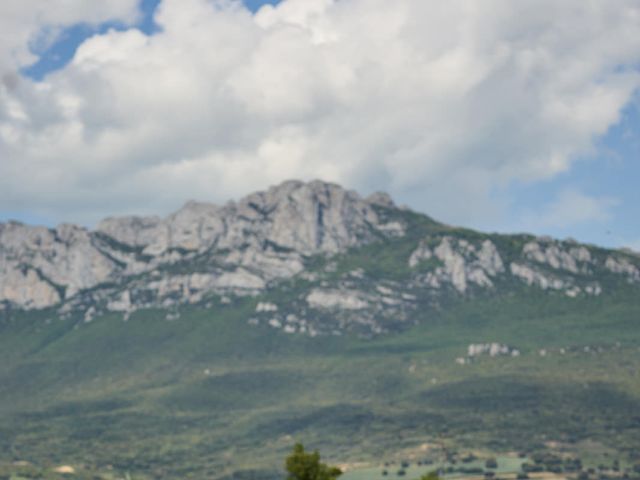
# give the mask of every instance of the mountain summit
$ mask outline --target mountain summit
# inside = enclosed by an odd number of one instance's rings
[[[135,310],[158,307],[171,310],[188,303],[211,309],[240,297],[256,297],[256,312],[250,323],[268,322],[272,327],[310,334],[349,331],[371,334],[382,333],[413,322],[416,308],[435,308],[445,299],[491,294],[498,291],[527,287],[571,297],[601,295],[608,285],[640,283],[640,259],[629,252],[615,251],[532,235],[490,235],[440,224],[421,214],[397,207],[387,194],[379,193],[366,198],[332,183],[289,181],[222,206],[192,201],[168,217],[117,217],[104,219],[93,232],[70,224],[51,229],[14,223],[0,224],[0,304],[2,309],[58,309],[59,314],[83,313],[86,322],[103,312],[121,312],[127,319]],[[269,296],[296,291],[288,296],[286,307],[271,300]]]

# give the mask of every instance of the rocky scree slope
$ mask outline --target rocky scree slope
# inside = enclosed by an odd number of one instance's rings
[[[255,302],[254,314],[246,321],[292,332],[313,335],[350,331],[378,335],[415,322],[415,311],[435,308],[445,299],[455,299],[525,288],[532,288],[573,298],[602,295],[608,289],[640,285],[640,258],[632,252],[612,250],[527,235],[489,235],[440,224],[423,215],[396,206],[386,194],[379,193],[366,198],[332,183],[290,181],[223,206],[192,202],[168,217],[125,217],[104,219],[93,232],[70,224],[51,229],[12,222],[0,225],[0,309],[51,309],[59,315],[81,315],[85,322],[105,312],[121,312],[125,319],[140,308],[164,308],[169,319],[177,317],[180,305],[195,304],[212,310],[248,297]]]

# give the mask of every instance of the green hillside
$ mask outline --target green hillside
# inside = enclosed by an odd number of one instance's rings
[[[94,471],[118,471],[165,478],[199,478],[275,476],[294,439],[320,449],[332,460],[376,462],[426,442],[443,441],[460,449],[488,449],[495,452],[544,450],[550,440],[596,464],[614,457],[628,462],[637,458],[640,441],[640,299],[632,288],[596,298],[571,299],[530,290],[451,304],[439,311],[427,310],[417,326],[396,334],[372,338],[289,335],[265,326],[249,327],[246,322],[257,300],[240,300],[222,310],[183,309],[179,320],[167,321],[161,311],[137,312],[127,323],[115,315],[88,322],[50,318],[51,312],[6,314],[2,319],[0,354],[0,452],[5,461],[27,460],[41,466],[64,464],[82,465]],[[499,342],[519,348],[520,357],[480,357],[467,365],[456,364],[455,359],[464,356],[469,343]]]

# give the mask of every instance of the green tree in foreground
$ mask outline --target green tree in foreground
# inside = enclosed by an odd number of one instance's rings
[[[320,462],[320,456],[318,452],[309,453],[305,452],[303,445],[299,443],[294,446],[292,453],[286,459],[285,467],[288,473],[287,480],[334,480],[343,473],[339,468],[330,466]]]

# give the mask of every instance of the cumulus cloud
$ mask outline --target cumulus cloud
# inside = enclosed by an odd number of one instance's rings
[[[640,6],[633,0],[586,2],[579,0],[489,0],[485,2],[422,0],[283,0],[277,7],[265,6],[253,15],[236,0],[162,0],[155,19],[162,31],[150,37],[136,30],[112,31],[86,40],[69,66],[38,83],[23,81],[0,90],[0,203],[15,211],[20,208],[62,219],[91,222],[110,212],[165,212],[189,198],[222,201],[288,178],[322,178],[367,191],[383,189],[416,207],[453,222],[467,223],[497,211],[491,192],[514,181],[537,181],[565,172],[578,156],[591,151],[594,140],[614,124],[640,82],[635,66],[640,59]]]
[[[30,50],[43,48],[52,42],[64,27],[78,23],[98,24],[110,20],[118,20],[131,23],[138,15],[137,0],[116,0],[88,2],[84,0],[22,0],[18,1],[4,1],[0,6],[0,70],[6,81],[13,82],[15,71],[38,59]]]

